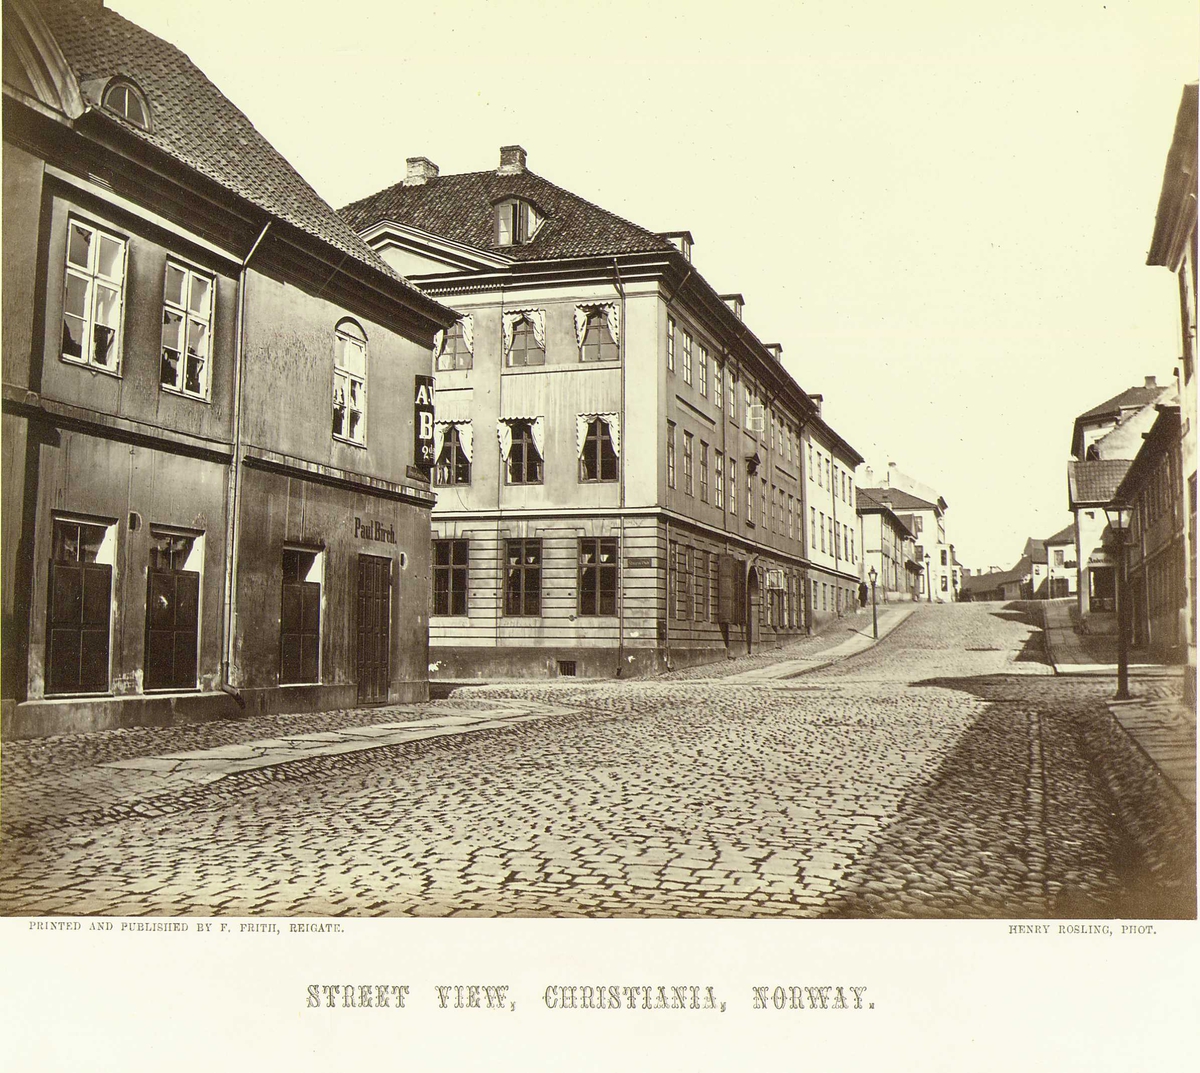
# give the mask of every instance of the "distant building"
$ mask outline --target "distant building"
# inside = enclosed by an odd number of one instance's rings
[[[1014,601],[1028,598],[1030,585],[1031,571],[1028,557],[1023,556],[1011,570],[993,570],[983,573],[964,576],[962,580],[962,599],[971,602],[998,601]]]
[[[877,573],[877,597],[882,602],[917,599],[920,594],[923,565],[917,562],[915,537],[895,512],[890,491],[878,489],[858,489],[858,512],[861,522],[863,550],[862,563],[864,578],[873,566]]]
[[[784,369],[779,345],[762,343],[743,319],[743,297],[717,294],[693,264],[690,232],[654,233],[627,221],[530,171],[522,146],[504,146],[495,169],[447,176],[425,157],[410,158],[404,180],[344,208],[343,216],[383,258],[429,294],[454,306],[459,320],[435,342],[436,407],[433,611],[430,634],[431,675],[439,677],[641,674],[714,659],[789,637],[854,606],[861,565],[852,475],[861,458],[822,418],[819,404]]]
[[[1073,522],[1043,541],[1047,556],[1048,572],[1048,598],[1055,599],[1076,595],[1078,591],[1078,579],[1079,575],[1076,542],[1075,527]]]
[[[3,736],[22,736],[268,711],[290,711],[426,698],[430,490],[415,462],[414,391],[435,333],[454,316],[398,277],[308,185],[183,53],[96,2],[4,0],[3,247]]]
[[[953,545],[947,540],[946,527],[947,502],[935,491],[904,475],[892,462],[880,483],[869,466],[865,468],[861,477],[861,488],[872,492],[876,500],[887,494],[892,509],[905,527],[913,536],[916,547],[914,553],[922,568],[919,578],[918,596],[928,601],[951,602],[956,600],[961,578],[961,567],[955,558]],[[919,488],[925,495],[913,492],[911,488]]]
[[[1185,680],[1187,700],[1194,705],[1196,700],[1197,565],[1197,393],[1195,379],[1197,312],[1197,217],[1196,213],[1197,163],[1197,83],[1184,86],[1164,173],[1147,264],[1166,267],[1177,276],[1181,346],[1178,389],[1180,402],[1181,476],[1185,515],[1186,569],[1184,574],[1186,614],[1184,628],[1189,672]]]

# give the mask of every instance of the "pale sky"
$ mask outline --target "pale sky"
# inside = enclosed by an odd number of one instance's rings
[[[335,208],[403,178],[406,156],[428,155],[446,174],[495,168],[501,144],[521,143],[535,172],[651,230],[691,230],[697,267],[717,290],[744,293],[746,320],[762,341],[783,343],[785,365],[806,391],[825,394],[825,418],[877,468],[891,460],[947,498],[949,535],[963,563],[975,569],[1015,563],[1027,535],[1046,536],[1067,523],[1066,467],[1073,416],[1151,374],[1167,382],[1180,354],[1177,291],[1168,270],[1144,265],[1181,87],[1198,76],[1195,0],[1017,0],[1004,4],[835,0],[823,3],[655,5],[644,0],[586,4],[441,0],[435,3],[107,0],[110,6],[183,49]]]

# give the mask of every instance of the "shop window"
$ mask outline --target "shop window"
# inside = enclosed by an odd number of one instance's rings
[[[115,527],[111,522],[56,517],[53,522],[52,555],[49,571],[49,612],[47,625],[46,694],[103,693],[109,689],[109,669],[112,591],[112,570],[115,557]]]
[[[535,421],[523,419],[515,419],[504,423],[510,431],[510,439],[508,447],[506,475],[508,485],[541,484],[543,480],[543,458],[535,431]]]
[[[581,348],[581,361],[599,361],[618,360],[618,348],[610,330],[605,312],[601,308],[588,312]]]
[[[469,342],[466,337],[463,319],[459,320],[446,332],[437,355],[435,365],[436,371],[445,371],[468,369],[473,367],[473,353]]]
[[[320,629],[324,555],[320,549],[284,548],[282,555],[281,647],[280,684],[313,683],[320,681]]]
[[[337,325],[335,342],[332,433],[335,438],[359,445],[365,444],[366,387],[366,335],[356,323],[347,319]]]
[[[618,475],[618,457],[614,446],[610,424],[602,418],[594,418],[589,422],[584,440],[580,457],[580,482],[616,481]]]
[[[144,680],[146,690],[193,689],[197,686],[197,670],[199,609],[204,539],[204,535],[151,527],[149,559]]]
[[[540,539],[511,539],[506,541],[505,616],[537,617],[541,615],[541,581],[542,543]]]
[[[445,434],[442,447],[438,455],[435,470],[435,483],[443,486],[458,485],[469,485],[471,481],[471,457],[467,442],[467,429],[457,424],[451,424],[445,427]]]
[[[127,247],[124,239],[72,218],[68,223],[63,315],[62,360],[114,373],[121,371],[121,329],[123,321],[123,300]]]
[[[433,597],[432,614],[436,616],[467,615],[469,570],[469,541],[465,539],[433,539]]]
[[[618,580],[618,538],[580,538],[579,545],[578,611],[579,616],[611,616],[616,614],[616,599]]]
[[[144,97],[139,90],[129,83],[121,80],[116,80],[109,85],[103,96],[103,105],[105,109],[125,119],[136,126],[146,131],[150,131],[150,110]]]
[[[204,399],[210,395],[210,354],[214,283],[212,276],[169,260],[166,267],[160,371],[160,385],[165,389]]]

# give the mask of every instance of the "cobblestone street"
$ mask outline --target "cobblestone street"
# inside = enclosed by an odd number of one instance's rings
[[[4,830],[0,913],[426,915],[1106,917],[1194,916],[1195,808],[1176,793],[1110,714],[1111,680],[1056,677],[1042,654],[1041,634],[1022,613],[996,604],[923,606],[869,651],[794,678],[728,680],[741,661],[672,673],[668,680],[513,683],[472,688],[430,705],[12,742],[3,749]],[[388,742],[243,769],[148,801],[112,798],[111,785],[127,768],[100,766],[302,735],[324,740],[356,730]],[[828,635],[746,662],[748,668],[828,647]],[[1170,677],[1138,682],[1135,690],[1171,701],[1179,682]]]

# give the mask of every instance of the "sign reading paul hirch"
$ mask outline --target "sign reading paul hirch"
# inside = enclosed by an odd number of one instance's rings
[[[414,409],[414,457],[416,466],[428,472],[432,471],[435,463],[434,452],[434,377],[427,375],[416,375],[415,380]]]

